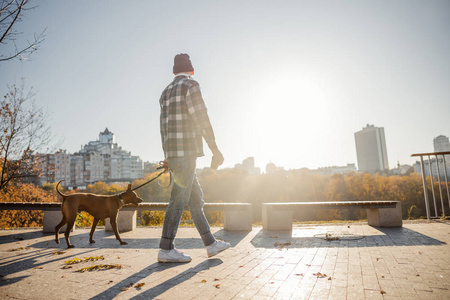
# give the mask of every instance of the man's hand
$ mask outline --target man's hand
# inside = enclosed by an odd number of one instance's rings
[[[211,168],[215,170],[217,170],[218,167],[223,164],[224,160],[224,158],[221,152],[218,149],[213,151],[213,155],[211,163]]]

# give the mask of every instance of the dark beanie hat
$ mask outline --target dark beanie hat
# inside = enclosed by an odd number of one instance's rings
[[[177,73],[194,71],[194,69],[189,58],[190,58],[188,54],[179,54],[175,56],[174,60],[173,73]]]

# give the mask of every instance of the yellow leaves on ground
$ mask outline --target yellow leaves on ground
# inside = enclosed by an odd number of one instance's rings
[[[76,258],[63,262],[67,265],[77,264],[77,263],[93,261],[102,260],[104,260],[104,256],[102,255],[100,256],[90,257],[86,257],[83,259]]]
[[[88,271],[105,270],[116,268],[117,269],[121,269],[122,267],[121,265],[117,264],[97,264],[99,265],[95,265],[78,269],[77,272],[81,272],[82,273]]]

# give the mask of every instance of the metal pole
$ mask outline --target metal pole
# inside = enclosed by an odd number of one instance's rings
[[[449,210],[450,208],[450,201],[449,184],[447,174],[447,167],[445,159],[445,155],[443,155],[444,172],[446,184],[447,192],[447,198],[449,205]]]
[[[425,208],[426,206],[427,219],[430,220],[430,210],[429,203],[428,192],[426,183],[426,179],[424,166],[423,157],[424,156],[420,155],[421,165],[422,177],[424,190]]]
[[[429,166],[430,174],[431,184],[433,200],[434,204],[435,216],[437,219],[438,215],[436,201],[434,187],[434,183],[432,171],[432,164],[431,159],[429,154],[428,156]]]
[[[445,216],[445,213],[444,204],[442,190],[440,176],[440,172],[438,156],[436,155],[435,155],[437,167],[437,173],[439,188],[441,202],[442,210],[442,216]]]

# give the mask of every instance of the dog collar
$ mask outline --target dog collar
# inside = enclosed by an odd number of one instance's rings
[[[121,196],[121,194],[118,194],[119,199],[123,207],[125,204]]]

